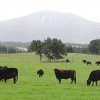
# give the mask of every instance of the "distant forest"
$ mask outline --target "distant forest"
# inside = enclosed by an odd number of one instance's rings
[[[73,47],[86,47],[90,44],[86,44],[74,43],[65,43],[68,47],[69,45]]]
[[[29,53],[29,48],[32,42],[0,42],[0,53],[16,53],[17,52],[18,53],[23,52],[27,52],[25,51],[19,50],[19,49],[15,47],[27,48]],[[65,43],[65,44],[67,47],[67,51],[70,53],[89,53],[86,48],[88,47],[88,44],[83,44],[69,43]]]
[[[13,48],[19,47],[23,47],[28,48],[30,46],[31,42],[24,42],[26,43],[22,42],[0,42],[0,46],[3,46],[8,47],[6,46],[11,47],[15,47]]]
[[[97,39],[90,41],[90,44],[86,44],[74,43],[63,43],[65,44],[67,48],[67,52],[70,53],[77,53],[92,54],[100,54],[100,39]],[[31,52],[31,49],[30,48],[33,41],[31,42],[24,42],[26,43],[22,42],[0,42],[0,53],[15,53],[18,52],[16,53],[21,52]],[[23,48],[23,50],[21,49],[17,49],[20,48],[18,47]],[[41,44],[42,43],[38,44],[41,45]],[[56,40],[58,41],[57,38]]]
[[[13,48],[18,47],[23,47],[28,48],[31,44],[31,42],[0,42],[0,46],[4,46],[7,47],[5,46],[11,47],[15,47]],[[86,47],[90,44],[85,44],[73,43],[66,43],[65,42],[66,46],[70,46],[69,45],[73,47]]]

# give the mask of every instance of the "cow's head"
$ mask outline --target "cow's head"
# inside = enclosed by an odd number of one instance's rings
[[[55,74],[59,71],[58,70],[56,67],[55,70],[54,68]]]
[[[87,80],[87,85],[90,85],[91,83],[91,81],[89,80]]]

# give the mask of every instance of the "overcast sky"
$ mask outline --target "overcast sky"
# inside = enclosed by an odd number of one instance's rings
[[[79,16],[83,17],[92,21],[100,22],[100,0],[0,0],[0,21],[3,20],[4,20],[20,17],[37,12],[43,10],[51,10],[61,12],[68,12],[79,15]]]

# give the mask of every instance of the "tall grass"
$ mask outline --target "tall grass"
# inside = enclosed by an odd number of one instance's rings
[[[62,60],[69,59],[72,61],[69,63],[64,62],[48,63],[40,62],[39,60],[39,56],[38,56],[33,53],[25,53],[19,54],[15,53],[17,54],[0,54],[0,65],[4,66],[5,65],[9,67],[14,67],[18,68],[19,72],[19,76],[18,81],[14,85],[12,79],[7,80],[7,83],[5,83],[1,81],[0,84],[0,100],[53,100],[51,99],[56,100],[99,100],[100,82],[98,82],[98,86],[89,86],[86,85],[86,81],[91,71],[95,69],[100,69],[100,65],[97,66],[94,62],[100,59],[100,56],[96,55],[80,54],[72,54],[70,53]],[[60,85],[58,82],[58,81],[55,76],[53,68],[66,69],[75,69],[76,71],[77,83],[75,84],[71,84],[71,80],[70,79],[64,80],[63,79]],[[36,72],[39,68],[43,69],[45,74],[44,74],[42,78],[39,78]],[[92,65],[87,65],[82,62],[83,58],[92,62]],[[46,60],[45,56],[42,60]]]

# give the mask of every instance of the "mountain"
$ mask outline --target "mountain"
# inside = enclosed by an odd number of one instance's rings
[[[0,46],[11,47],[16,48],[17,47],[28,48],[31,44],[31,42],[11,42],[7,41],[9,42],[0,42]]]
[[[4,41],[21,42],[31,42],[33,40],[39,40],[37,39],[44,41],[42,40],[47,39],[47,37],[60,39],[63,43],[68,43],[66,42],[75,43],[88,43],[92,40],[96,39],[100,37],[100,23],[95,22],[91,21],[88,20],[84,18],[74,14],[70,13],[63,13],[52,11],[40,11],[23,17],[11,19],[10,20],[0,21],[0,41]]]

